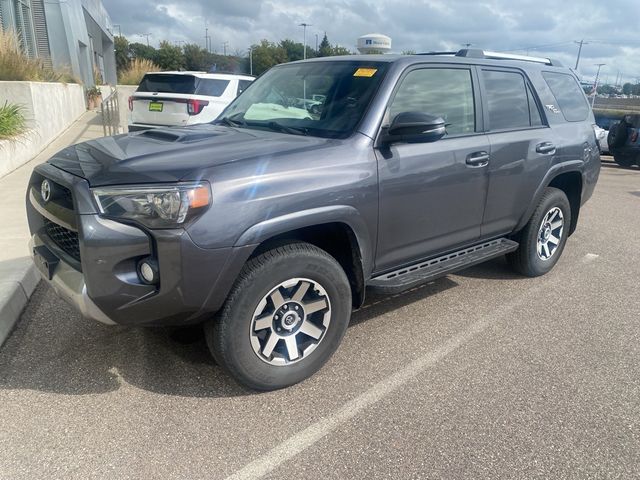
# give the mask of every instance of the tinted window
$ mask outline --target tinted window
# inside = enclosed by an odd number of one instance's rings
[[[146,74],[142,80],[136,92],[180,93],[181,94],[194,94],[196,80],[194,76],[188,75],[162,74]]]
[[[221,96],[224,92],[229,84],[229,80],[217,79],[210,79],[200,78],[197,85],[196,94],[201,95],[217,97]]]
[[[238,84],[237,95],[240,95],[251,83],[251,81],[249,80],[239,80]]]
[[[572,75],[549,72],[543,72],[542,74],[553,94],[559,107],[567,121],[581,121],[586,119],[589,113],[589,107],[587,103],[582,90],[575,79]]]
[[[485,92],[488,109],[490,129],[495,130],[514,129],[532,126],[529,109],[529,96],[524,78],[521,74],[514,72],[495,71],[483,70],[482,74],[484,80]]]
[[[412,71],[403,79],[390,107],[390,119],[394,118],[399,112],[418,111],[442,117],[448,125],[447,130],[448,135],[468,133],[475,131],[475,114],[473,90],[471,72],[465,69],[421,69]]]

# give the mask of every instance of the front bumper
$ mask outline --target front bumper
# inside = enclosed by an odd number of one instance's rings
[[[88,183],[49,164],[42,164],[34,170],[27,195],[27,211],[33,247],[43,245],[59,260],[50,277],[43,275],[45,279],[59,295],[78,309],[84,316],[106,323],[129,325],[182,325],[202,321],[220,309],[240,270],[255,246],[208,249],[198,247],[184,229],[153,230],[100,217],[92,204]],[[72,193],[73,204],[63,208],[52,201],[45,203],[39,197],[39,186],[45,177]],[[159,269],[159,284],[149,286],[139,278],[137,271],[138,261],[148,257],[155,259]],[[70,249],[51,235],[51,223],[55,223],[57,233],[64,226],[63,232],[72,233],[77,249]]]
[[[117,323],[112,320],[102,311],[97,306],[89,297],[83,275],[64,261],[60,261],[55,270],[51,279],[41,273],[43,278],[57,294],[61,298],[75,308],[86,318],[111,325]],[[29,243],[30,251],[33,258],[34,255],[34,248],[45,244],[39,235],[35,234],[31,239]]]

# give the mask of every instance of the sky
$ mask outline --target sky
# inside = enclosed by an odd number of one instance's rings
[[[250,45],[265,39],[276,42],[286,38],[303,42],[303,28],[298,24],[307,22],[307,44],[314,47],[326,31],[329,42],[354,50],[357,37],[371,33],[382,33],[392,38],[392,52],[412,51],[457,50],[469,42],[476,48],[554,58],[571,67],[575,66],[578,49],[576,41],[584,40],[578,73],[586,82],[594,79],[598,63],[603,63],[600,80],[613,83],[620,74],[624,82],[640,80],[640,3],[636,0],[496,0],[482,1],[446,0],[263,0],[102,0],[113,21],[130,41],[147,43],[141,33],[150,33],[149,42],[156,47],[161,41],[197,43],[205,47],[205,27],[211,37],[211,49],[222,54],[225,41],[227,54],[246,52]]]

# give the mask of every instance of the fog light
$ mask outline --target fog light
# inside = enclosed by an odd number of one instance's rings
[[[148,258],[139,262],[138,267],[138,274],[141,279],[144,283],[151,284],[156,284],[159,278],[157,262],[154,259]]]

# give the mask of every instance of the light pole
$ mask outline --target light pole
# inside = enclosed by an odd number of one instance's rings
[[[114,24],[113,27],[116,28],[117,26],[118,30],[118,33],[120,37],[122,36],[121,29],[121,25],[117,24]]]
[[[148,47],[149,45],[149,36],[151,36],[151,34],[149,33],[145,33],[141,34],[137,34],[142,37],[146,37],[147,45]]]
[[[253,75],[253,71],[252,56],[252,47],[249,48],[250,66],[250,75]]]
[[[604,66],[607,64],[601,63],[599,64],[593,64],[598,67],[595,79],[593,95],[591,105],[592,110],[595,102],[595,98],[597,94],[597,90],[599,78],[600,71],[602,66]]]
[[[584,39],[583,39],[578,42],[579,41],[575,41],[573,42],[579,45],[579,47],[576,61],[575,68],[573,68],[577,71],[581,55],[581,52],[583,45],[588,44],[588,42],[585,42]]]
[[[318,48],[318,35],[316,32],[315,37],[315,46],[316,54],[317,56]]]
[[[303,44],[303,59],[306,59],[306,28],[313,25],[306,23],[302,23],[298,25],[303,27],[303,39],[304,37]]]

